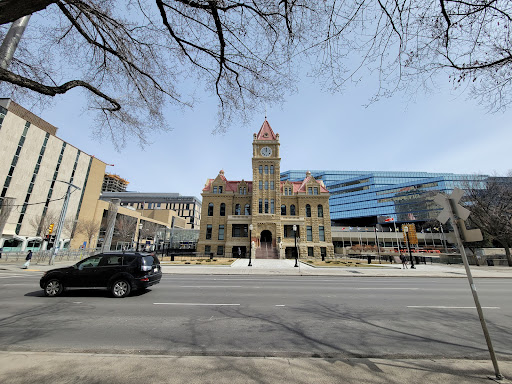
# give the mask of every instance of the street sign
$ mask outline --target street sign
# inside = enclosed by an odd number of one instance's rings
[[[434,201],[443,208],[437,218],[437,220],[443,224],[447,222],[449,218],[457,222],[452,222],[452,226],[458,224],[461,238],[466,242],[475,242],[484,240],[480,229],[466,229],[465,221],[470,216],[470,210],[460,205],[459,202],[465,192],[458,188],[454,188],[453,193],[449,196],[440,193],[435,196]],[[458,218],[451,217],[452,213]]]

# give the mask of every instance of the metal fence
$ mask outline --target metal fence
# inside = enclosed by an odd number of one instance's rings
[[[61,250],[55,255],[54,261],[77,261],[99,252],[99,250],[95,248],[87,249],[69,250],[67,249]],[[18,262],[25,261],[28,251],[11,251],[7,252],[3,251],[0,262]],[[31,263],[36,264],[48,264],[53,250],[45,250],[43,251],[37,251],[33,252]]]

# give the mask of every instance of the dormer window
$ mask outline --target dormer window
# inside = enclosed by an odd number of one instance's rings
[[[308,195],[313,195],[313,188],[312,187],[308,187]]]
[[[218,193],[218,188],[219,187],[215,186],[213,188],[213,193],[216,194]]]
[[[219,194],[223,193],[222,192],[223,187],[221,186],[219,186]]]
[[[318,195],[319,193],[319,188],[317,187],[315,187],[313,191],[314,196],[315,195]]]

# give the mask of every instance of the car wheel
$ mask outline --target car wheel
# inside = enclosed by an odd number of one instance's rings
[[[131,291],[131,287],[128,281],[124,280],[115,280],[111,287],[111,292],[114,297],[118,298],[122,298],[128,295],[129,295],[130,291]]]
[[[64,287],[60,280],[54,279],[50,279],[52,280],[47,281],[44,287],[44,292],[46,296],[52,297],[59,296],[63,291]]]

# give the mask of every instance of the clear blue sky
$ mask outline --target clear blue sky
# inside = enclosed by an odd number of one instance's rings
[[[274,131],[280,134],[281,150],[281,170],[306,169],[410,171],[469,173],[504,173],[512,168],[510,150],[512,139],[512,111],[490,114],[475,102],[467,99],[467,95],[443,90],[428,94],[418,93],[415,101],[401,94],[365,107],[377,85],[370,81],[348,88],[341,94],[325,93],[308,78],[301,80],[296,94],[287,97],[284,106],[267,106],[267,118]],[[86,152],[114,165],[106,170],[130,181],[129,190],[145,192],[172,192],[199,197],[207,178],[214,178],[222,168],[229,180],[252,179],[251,158],[252,134],[258,131],[264,120],[264,113],[256,113],[248,126],[234,126],[225,134],[211,134],[216,125],[216,99],[206,95],[188,112],[168,110],[167,119],[174,128],[171,132],[150,134],[151,145],[141,148],[135,137],[121,152],[117,152],[110,141],[98,142],[92,135],[93,118],[82,112],[85,107],[85,97],[78,91],[55,99],[54,106],[43,111],[33,111],[58,128],[58,136]]]

